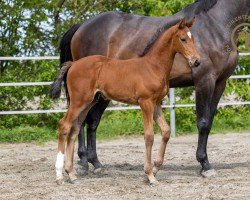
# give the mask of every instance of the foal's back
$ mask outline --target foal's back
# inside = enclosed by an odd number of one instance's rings
[[[154,69],[152,67],[146,58],[141,57],[125,60],[111,59],[104,56],[96,55],[86,57],[74,62],[67,75],[68,87],[71,96],[73,96],[72,91],[80,92],[88,90],[92,91],[92,94],[99,90],[105,96],[110,99],[111,99],[127,103],[138,104],[138,99],[141,97],[148,96],[158,90],[161,86],[165,85],[165,82],[159,80],[159,73]]]

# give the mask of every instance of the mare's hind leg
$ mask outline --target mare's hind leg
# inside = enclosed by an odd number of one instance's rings
[[[80,129],[78,136],[78,153],[77,151],[78,157],[81,159],[78,162],[78,173],[82,175],[86,175],[88,172],[89,168],[87,158],[87,150],[85,142],[85,124],[86,124],[84,121]]]
[[[104,111],[107,107],[109,103],[109,100],[104,100],[106,99],[102,98],[100,94],[96,94],[95,96],[95,100],[93,100],[97,103],[90,109],[85,120],[84,124],[80,130],[78,137],[78,155],[80,159],[78,163],[79,167],[78,165],[79,172],[83,175],[87,174],[89,169],[88,162],[89,162],[95,167],[94,172],[101,172],[102,170],[102,165],[99,161],[96,151],[96,131],[101,119],[101,117]],[[85,123],[87,126],[87,147],[86,149],[85,140],[84,129]]]
[[[94,171],[95,173],[103,171],[102,170],[102,165],[99,161],[96,150],[96,131],[101,119],[101,117],[104,111],[107,107],[109,103],[109,101],[104,99],[103,98],[99,96],[98,99],[98,103],[95,104],[90,110],[88,114],[86,119],[87,129],[87,156],[88,162],[90,162],[94,167]]]
[[[164,160],[164,156],[166,148],[167,143],[170,137],[170,129],[164,117],[162,110],[161,105],[156,105],[154,109],[154,120],[157,124],[160,127],[161,131],[162,138],[156,161],[154,163],[153,172],[155,176],[156,174],[159,170],[162,165]]]

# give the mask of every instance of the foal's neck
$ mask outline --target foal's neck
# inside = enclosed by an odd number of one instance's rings
[[[145,56],[152,64],[155,67],[157,67],[168,77],[170,73],[174,60],[174,59],[176,52],[173,47],[173,43],[172,39],[174,35],[174,31],[172,29],[168,29],[170,30],[165,31],[155,43],[151,48],[151,49]]]

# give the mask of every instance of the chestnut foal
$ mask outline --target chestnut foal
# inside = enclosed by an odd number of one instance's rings
[[[60,96],[62,78],[67,74],[67,87],[70,99],[70,103],[66,115],[60,120],[59,125],[58,153],[56,163],[56,179],[58,184],[63,184],[63,178],[62,172],[64,163],[65,143],[67,141],[65,169],[69,176],[70,181],[73,183],[77,180],[75,172],[73,168],[74,142],[79,132],[80,127],[91,107],[96,103],[95,99],[95,95],[98,91],[106,98],[130,104],[135,104],[140,106],[143,114],[144,136],[146,149],[144,169],[151,185],[157,183],[155,176],[163,162],[166,146],[170,136],[170,129],[164,118],[161,106],[161,101],[167,94],[169,90],[169,76],[173,63],[176,52],[182,54],[188,61],[190,67],[197,67],[200,61],[200,57],[196,50],[189,28],[194,23],[183,20],[176,25],[163,32],[161,36],[157,39],[146,55],[132,59],[124,60],[110,59],[103,56],[91,56],[83,58],[77,61],[64,63],[59,73],[52,86],[51,92]],[[162,139],[157,158],[152,169],[151,166],[151,152],[154,139],[153,124],[153,119],[161,129]]]

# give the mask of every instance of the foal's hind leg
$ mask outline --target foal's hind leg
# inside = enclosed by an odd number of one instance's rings
[[[62,171],[64,163],[65,141],[66,142],[67,137],[70,133],[72,126],[72,125],[78,117],[81,112],[88,107],[93,99],[94,98],[87,98],[87,100],[82,98],[82,96],[79,96],[72,100],[65,117],[62,118],[59,123],[59,128],[58,147],[58,153],[55,168],[56,166],[56,174],[57,178],[56,179],[58,184],[62,184],[63,182],[63,178]],[[67,153],[71,154],[68,150]],[[67,159],[71,160],[69,158],[69,157]],[[72,131],[75,132],[75,130]]]
[[[63,177],[62,172],[64,164],[64,163],[65,143],[68,135],[70,133],[72,125],[72,122],[78,117],[79,109],[80,108],[70,107],[69,108],[65,116],[59,121],[59,125],[58,146],[58,152],[56,160],[55,169],[56,167],[56,179],[58,184],[62,184],[63,182]]]
[[[78,134],[82,124],[85,119],[88,112],[91,107],[91,105],[88,106],[88,107],[83,110],[78,118],[74,123],[72,127],[72,130],[68,137],[67,146],[66,157],[65,170],[68,174],[69,175],[69,179],[71,183],[75,183],[77,179],[75,170],[74,170],[73,166],[74,148],[74,143],[76,138]]]
[[[164,160],[164,156],[166,148],[167,143],[170,137],[170,129],[166,121],[165,120],[162,110],[161,106],[160,105],[156,105],[154,111],[154,120],[160,128],[161,129],[162,139],[158,153],[158,155],[156,160],[154,163],[153,172],[155,176],[156,174],[159,170],[162,165]]]

